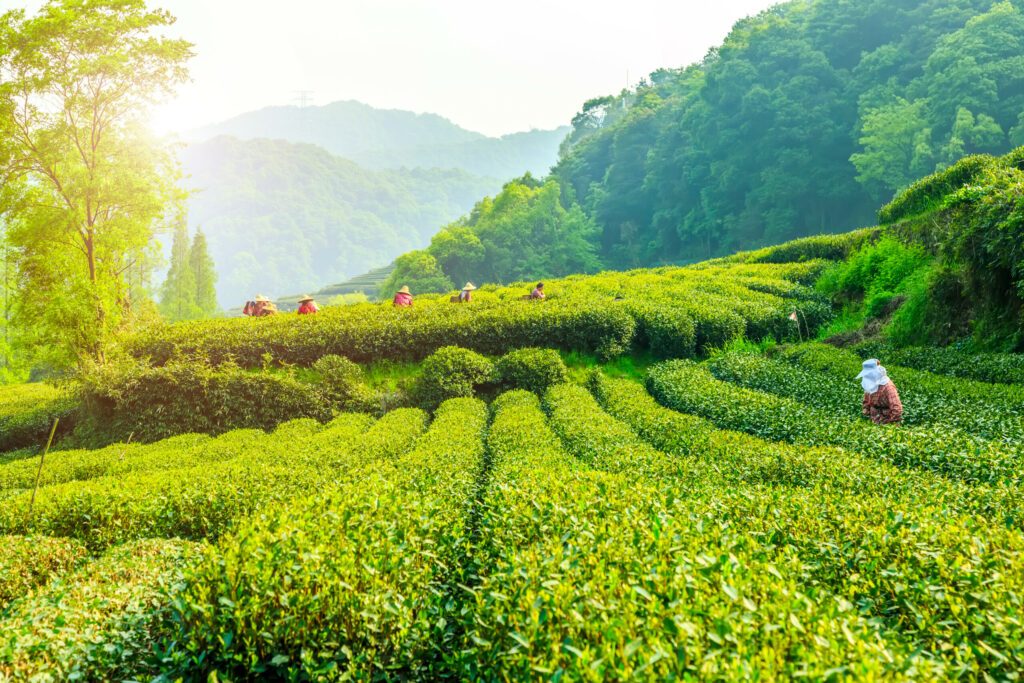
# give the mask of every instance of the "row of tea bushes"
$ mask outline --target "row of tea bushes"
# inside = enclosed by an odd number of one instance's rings
[[[567,430],[563,443],[549,428],[535,396],[517,392],[499,399],[488,439],[494,467],[481,518],[480,579],[463,647],[455,654],[459,677],[468,680],[524,680],[539,677],[572,680],[753,680],[802,676],[823,679],[841,670],[854,678],[896,676],[914,665],[927,674],[937,670],[927,661],[915,661],[911,650],[883,633],[844,598],[803,580],[806,567],[798,549],[774,528],[793,521],[806,499],[781,509],[756,491],[716,493],[699,480],[667,475],[659,466],[640,468],[651,476],[639,476],[629,470],[645,455],[666,460],[594,409],[589,394],[560,389],[549,394],[553,417],[564,430],[574,420],[595,433],[596,447]],[[585,460],[619,473],[586,469]],[[561,444],[577,449],[578,457],[566,453]]]
[[[1024,500],[1016,486],[1005,484],[992,485],[970,484],[924,471],[908,470],[852,452],[832,447],[807,447],[762,440],[744,433],[721,430],[705,419],[671,410],[657,403],[641,384],[630,380],[609,378],[594,372],[588,385],[605,411],[625,423],[655,448],[671,455],[696,458],[701,466],[727,484],[742,483],[824,488],[828,490],[867,494],[899,501],[919,497],[957,513],[975,514],[1006,527],[1024,528]]]
[[[715,473],[702,476],[686,465],[673,478],[658,466],[631,470],[633,484],[662,487],[661,496],[686,499],[685,509],[708,505],[717,511],[714,523],[741,531],[748,547],[752,539],[763,539],[797,555],[803,563],[802,581],[806,592],[844,602],[884,629],[884,637],[898,653],[922,650],[952,673],[987,671],[1013,672],[1024,660],[1024,650],[1019,643],[1024,627],[1016,617],[1024,599],[1024,535],[970,514],[952,513],[943,498],[912,490],[902,501],[861,491],[840,492],[816,486],[812,488],[723,486]],[[608,463],[619,452],[622,464],[634,463],[638,452],[635,437],[600,411],[589,394],[575,390],[561,392],[551,420],[556,432],[575,414],[574,432],[597,434],[592,441],[562,437],[567,450],[593,461],[594,442]],[[658,528],[678,542],[678,530]],[[977,638],[985,640],[988,649],[978,652]],[[887,570],[877,574],[879,561]]]
[[[1020,476],[1020,458],[1016,450],[1002,444],[973,438],[959,431],[933,425],[926,429],[876,427],[868,422],[808,406],[794,400],[749,389],[718,380],[705,368],[688,361],[670,361],[652,368],[648,377],[648,389],[660,403],[676,410],[701,416],[723,428],[747,432],[765,439],[789,442],[807,446],[838,446],[903,467],[916,467],[971,482],[1019,481]]]
[[[173,656],[183,675],[204,678],[213,673],[234,680],[259,677],[319,679],[429,678],[426,672],[451,635],[449,604],[466,581],[464,561],[471,539],[470,518],[484,464],[484,440],[488,419],[487,406],[475,399],[452,399],[441,406],[430,429],[409,454],[382,459],[336,490],[253,519],[210,551],[188,576],[187,586],[175,603],[175,621],[180,627]]]
[[[181,580],[182,567],[195,556],[196,547],[180,540],[139,540],[113,549],[95,561],[83,564],[76,571],[13,602],[0,620],[0,681],[82,681],[148,680],[159,672],[158,641],[166,627],[167,596]]]
[[[181,357],[199,358],[214,365],[232,361],[244,367],[259,367],[268,360],[308,366],[324,355],[339,354],[357,362],[389,360],[420,360],[440,347],[456,345],[489,355],[500,355],[515,348],[534,346],[594,353],[606,359],[625,353],[635,344],[649,344],[649,350],[670,357],[690,355],[707,347],[720,347],[740,335],[796,338],[796,327],[787,318],[795,307],[800,307],[811,329],[832,316],[829,305],[804,289],[792,290],[791,266],[739,264],[740,275],[734,277],[730,268],[671,268],[571,277],[547,283],[548,301],[522,302],[520,289],[488,287],[479,290],[472,305],[453,306],[440,297],[425,297],[410,309],[396,309],[387,304],[327,308],[316,316],[276,316],[268,318],[190,322],[152,328],[127,339],[128,351],[159,366]],[[655,316],[652,307],[670,310]],[[757,279],[757,287],[744,283],[752,278]]]
[[[364,431],[369,419],[364,416],[343,416],[323,430],[314,420],[304,420],[282,426],[276,433],[245,446],[239,456],[216,462],[205,462],[201,448],[194,451],[186,467],[152,470],[145,466],[140,471],[40,487],[31,517],[28,513],[30,490],[0,501],[0,533],[38,533],[82,539],[92,550],[138,538],[173,537],[192,539],[214,539],[232,527],[237,520],[270,506],[323,488],[340,476],[339,472],[364,465],[364,458],[388,457],[406,450],[425,430],[427,415],[417,409],[400,409],[389,414]],[[218,458],[224,450],[215,450]]]
[[[951,347],[916,347],[900,348],[880,343],[873,342],[857,346],[857,352],[865,358],[880,358],[885,362],[938,374],[991,383],[1024,384],[1024,354],[996,353],[970,353]]]
[[[77,402],[68,390],[57,388],[47,384],[34,383],[0,387],[0,453],[28,447],[43,449],[55,419],[60,419],[60,434],[66,433],[74,424]]]
[[[939,423],[955,427],[986,438],[1017,443],[1024,441],[1024,387],[991,384],[963,379],[954,380],[927,372],[887,364],[883,361],[890,377],[897,387],[904,406],[904,422],[908,424]],[[849,410],[851,403],[859,414],[857,399],[864,396],[859,381],[855,379],[861,368],[862,359],[856,353],[821,344],[810,344],[781,348],[779,356],[790,364],[781,369],[772,362],[747,361],[762,368],[761,389],[772,391],[769,387],[784,372],[789,372],[792,379],[779,383],[779,393],[803,399],[788,392],[799,391],[800,384],[811,384],[800,393],[808,393],[806,402],[817,405],[837,403]],[[711,364],[717,376],[719,361]],[[816,401],[813,392],[819,388]]]

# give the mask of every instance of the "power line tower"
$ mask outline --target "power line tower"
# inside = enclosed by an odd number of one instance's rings
[[[313,91],[309,90],[294,90],[295,97],[291,101],[296,102],[300,108],[305,108],[311,105],[313,100]]]

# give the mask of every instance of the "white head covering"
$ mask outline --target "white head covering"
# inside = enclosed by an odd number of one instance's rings
[[[877,392],[880,386],[883,386],[889,383],[887,372],[877,359],[871,359],[863,362],[861,372],[856,379],[861,379],[863,388],[866,393],[873,394]]]

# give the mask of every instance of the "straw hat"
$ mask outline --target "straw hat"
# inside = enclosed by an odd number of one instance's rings
[[[473,291],[477,289],[471,282],[467,282],[467,284],[463,287],[463,291]]]
[[[409,287],[406,285],[401,288],[398,292],[398,293],[405,294],[409,294],[411,293]]]
[[[307,294],[303,295],[299,300],[298,298],[298,303],[303,303],[309,301],[314,301],[314,297]]]
[[[262,295],[257,295],[255,299],[255,302],[262,303],[270,303],[270,299]]]

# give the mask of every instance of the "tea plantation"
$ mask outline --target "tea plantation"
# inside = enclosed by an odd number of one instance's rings
[[[0,680],[586,680],[1017,680],[1024,667],[1024,500],[1021,477],[1024,416],[1024,362],[1014,355],[972,356],[949,350],[878,350],[907,407],[903,427],[877,427],[861,417],[860,353],[809,341],[834,313],[811,286],[819,272],[871,235],[862,232],[843,238],[820,238],[695,266],[571,277],[547,283],[547,301],[522,301],[526,287],[484,288],[469,306],[425,296],[410,311],[370,304],[326,309],[317,316],[195,322],[144,330],[125,340],[126,356],[115,371],[63,390],[27,385],[0,390]],[[78,426],[41,460],[39,451],[54,416]],[[373,382],[380,366],[409,373],[394,390]]]

